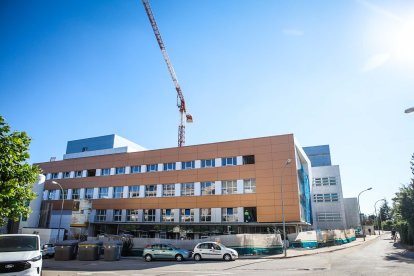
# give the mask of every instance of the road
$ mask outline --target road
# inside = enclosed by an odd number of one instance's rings
[[[205,276],[228,275],[333,275],[414,275],[414,252],[407,252],[392,242],[387,234],[358,246],[337,251],[306,256],[284,259],[271,259],[267,258],[253,259],[240,259],[234,262],[212,261],[204,261],[200,262],[190,261],[179,263],[172,261],[156,261],[148,263],[138,259],[124,260],[117,262],[82,262],[78,261],[62,262],[57,262],[53,260],[45,260],[43,276],[54,275],[132,275],[136,276],[153,275]]]

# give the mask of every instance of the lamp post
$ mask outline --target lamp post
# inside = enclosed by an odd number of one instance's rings
[[[377,213],[376,204],[381,201],[385,201],[384,197],[383,199],[380,199],[375,202],[374,206],[375,214],[377,222],[378,232],[379,230],[379,235],[381,234],[380,231],[380,225],[379,221],[380,219],[378,217]],[[374,224],[375,226],[375,223]]]
[[[58,182],[54,181],[50,182],[55,185],[58,185],[60,188],[61,189],[62,201],[60,213],[59,223],[58,226],[58,230],[57,241],[59,241],[60,236],[60,232],[62,216],[63,209],[64,203],[64,192],[62,187]]]
[[[405,113],[409,113],[414,112],[414,107],[412,107],[407,109],[406,108]]]
[[[284,200],[283,181],[283,173],[286,166],[290,164],[292,161],[291,159],[287,159],[282,169],[281,184],[280,182],[281,189],[280,187],[281,194],[282,212],[282,216],[283,234],[283,245],[284,257],[288,256],[287,255],[286,240],[286,227],[285,223],[284,204]]]
[[[368,191],[372,189],[372,187],[369,188],[362,191],[358,194],[358,200],[357,198],[358,204],[358,206],[359,216],[361,228],[364,228],[363,227],[362,224],[361,215],[360,206],[360,202],[359,198],[362,193],[366,191]],[[365,242],[365,237],[364,230],[362,229],[363,233],[363,239]]]

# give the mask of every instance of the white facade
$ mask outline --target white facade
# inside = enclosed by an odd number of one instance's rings
[[[314,229],[318,229],[322,230],[329,229],[343,229],[347,228],[344,204],[341,181],[339,166],[335,165],[331,166],[312,167],[312,173],[313,177],[311,185],[311,199],[312,205],[313,225]]]
[[[358,228],[360,225],[360,221],[358,207],[358,202],[356,197],[354,198],[344,198],[344,205],[345,209],[346,223],[348,228]]]

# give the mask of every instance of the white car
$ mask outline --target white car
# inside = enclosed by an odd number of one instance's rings
[[[238,254],[236,250],[229,248],[228,248],[222,244],[221,244],[214,242],[204,242],[196,245],[193,251],[193,254],[194,260],[199,261],[203,259],[222,259],[226,261],[230,261],[234,260],[238,258]]]
[[[7,235],[0,235],[0,271],[1,275],[41,275],[42,265],[42,253],[40,245],[40,239],[38,235],[26,234],[9,234]]]

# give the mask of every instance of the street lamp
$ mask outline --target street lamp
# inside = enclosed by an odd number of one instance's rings
[[[58,185],[60,188],[61,189],[62,201],[60,213],[59,223],[58,226],[58,230],[57,241],[59,241],[60,236],[60,232],[62,216],[63,209],[64,203],[64,198],[65,198],[63,189],[61,185],[57,182],[55,181],[50,182],[55,185]]]
[[[358,194],[358,207],[359,215],[360,223],[363,233],[362,231],[363,237],[364,242],[365,240],[365,236],[364,231],[362,226],[361,215],[360,206],[360,202],[359,198],[362,193],[366,191],[368,191],[372,189],[372,187],[369,188],[362,191]]]
[[[414,112],[414,107],[410,108],[409,108],[405,110],[405,113],[409,113]]]
[[[281,189],[280,187],[281,194],[282,212],[282,216],[283,234],[283,245],[284,257],[288,256],[287,255],[286,240],[286,227],[285,222],[284,205],[284,201],[283,182],[283,172],[287,165],[289,165],[292,161],[291,159],[287,159],[282,169],[281,184],[280,182]]]
[[[377,214],[376,204],[381,201],[385,201],[385,198],[381,199],[380,199],[375,202],[374,206],[375,214],[377,222],[378,229],[379,233],[379,235],[381,234],[380,231],[380,225],[379,220],[380,220]],[[374,224],[375,226],[375,223]]]

